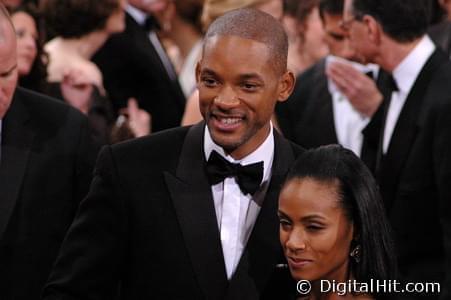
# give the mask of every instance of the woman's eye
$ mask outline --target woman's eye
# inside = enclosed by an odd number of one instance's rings
[[[318,231],[324,229],[324,226],[315,224],[310,224],[312,225],[308,225],[306,228],[310,231]]]
[[[282,227],[286,227],[291,225],[291,222],[287,221],[289,220],[283,219],[279,219],[279,222]]]

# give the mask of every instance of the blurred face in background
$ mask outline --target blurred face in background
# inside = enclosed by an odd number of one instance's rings
[[[28,14],[21,11],[14,13],[11,17],[15,29],[17,40],[17,61],[19,76],[23,76],[28,75],[31,70],[37,55],[37,45],[38,33],[36,24],[33,18]]]
[[[341,15],[337,15],[331,14],[324,12],[323,17],[324,15],[323,22],[325,34],[325,41],[329,48],[330,54],[350,60],[359,61],[353,48],[350,44],[348,32],[341,27],[342,17]]]
[[[283,16],[283,4],[282,0],[270,0],[268,1],[254,6],[254,8],[258,9],[264,12],[269,14],[278,20],[281,20]]]
[[[311,12],[303,23],[300,27],[300,32],[302,39],[302,48],[301,50],[304,57],[310,58],[314,62],[315,62],[327,55],[329,51],[328,47],[325,41],[325,34],[318,8],[314,7]]]

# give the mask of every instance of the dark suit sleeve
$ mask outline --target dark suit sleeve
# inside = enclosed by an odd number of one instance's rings
[[[77,145],[75,161],[75,169],[77,181],[74,188],[74,197],[77,201],[77,206],[86,195],[88,192],[89,188],[92,178],[93,170],[98,149],[94,143],[93,143],[91,131],[88,120],[84,117],[81,122],[76,122],[80,124],[79,139]]]
[[[114,299],[118,289],[122,257],[124,253],[127,222],[125,213],[126,209],[121,194],[121,189],[114,163],[111,148],[105,147],[100,154],[97,163],[93,181],[88,195],[81,203],[75,219],[69,230],[61,248],[60,253],[43,294],[43,299]]]
[[[433,148],[434,165],[436,177],[436,184],[438,187],[439,199],[440,203],[439,212],[441,220],[445,253],[445,280],[442,285],[442,290],[440,295],[440,299],[451,299],[451,116],[451,99],[446,99],[449,100],[445,102],[438,108],[435,129],[436,133]]]

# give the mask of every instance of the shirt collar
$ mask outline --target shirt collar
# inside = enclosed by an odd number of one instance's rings
[[[126,7],[126,11],[139,25],[143,25],[145,22],[148,15],[144,12],[133,6],[129,4]]]
[[[411,51],[393,71],[393,76],[400,91],[406,94],[408,94],[414,83],[419,74],[429,58],[432,54],[435,51],[436,47],[430,38],[426,34],[412,51]]]
[[[236,160],[231,156],[226,154],[221,146],[217,145],[212,139],[207,125],[204,131],[204,154],[207,161],[210,155],[213,150],[217,151],[219,154],[229,161],[235,163],[241,163],[242,165],[246,165],[258,162],[263,161],[264,165],[264,174],[263,181],[267,180],[269,176],[269,171],[271,168],[274,152],[274,139],[273,126],[271,122],[270,127],[270,132],[265,140],[256,150],[240,160]]]

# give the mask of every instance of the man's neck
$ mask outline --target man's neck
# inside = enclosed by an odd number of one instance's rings
[[[393,72],[396,68],[413,50],[421,41],[423,38],[423,36],[410,42],[402,43],[396,41],[392,39],[387,37],[383,37],[382,43],[383,45],[380,52],[381,54],[376,57],[375,63],[381,66],[384,70],[389,72]]]

